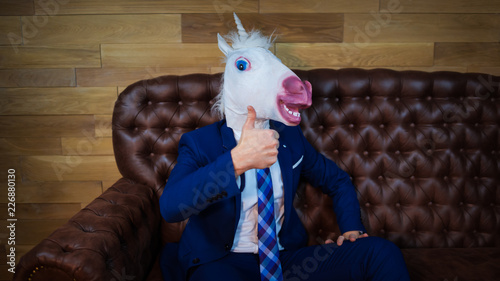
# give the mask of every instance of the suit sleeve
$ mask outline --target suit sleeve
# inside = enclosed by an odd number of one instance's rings
[[[200,152],[199,145],[191,135],[187,134],[181,138],[179,145],[179,155],[177,159],[177,163],[170,176],[166,184],[162,195],[160,199],[160,207],[162,215],[167,222],[179,222],[199,213],[213,204],[220,201],[234,196],[240,192],[236,183],[236,179],[231,155],[229,151],[218,156],[215,160],[211,160],[209,155]]]
[[[361,221],[361,217],[360,208],[355,189],[348,174],[337,166],[334,162],[330,160],[314,149],[304,136],[299,128],[301,138],[305,148],[304,157],[304,167],[302,170],[302,176],[313,186],[321,188],[321,190],[332,198],[334,211],[336,215],[339,227],[342,233],[355,230],[366,231]]]

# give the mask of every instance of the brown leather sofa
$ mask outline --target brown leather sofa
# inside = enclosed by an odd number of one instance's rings
[[[500,77],[481,74],[463,74],[459,73],[348,69],[336,70],[295,71],[302,79],[310,81],[313,87],[313,106],[303,112],[302,128],[307,139],[319,150],[350,174],[357,189],[364,222],[370,234],[391,240],[402,249],[413,280],[500,280]],[[194,74],[183,76],[165,76],[135,83],[124,90],[116,103],[113,118],[113,139],[116,161],[123,177],[106,191],[23,257],[17,266],[14,280],[161,280],[158,258],[163,243],[179,240],[185,223],[168,224],[162,220],[159,210],[158,199],[176,161],[178,142],[182,134],[216,121],[210,110],[219,88],[221,75]],[[339,235],[329,198],[304,182],[294,203],[310,235],[310,245]]]

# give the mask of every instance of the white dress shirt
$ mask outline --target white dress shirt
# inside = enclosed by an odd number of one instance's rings
[[[258,254],[258,238],[257,234],[258,228],[258,197],[256,169],[251,169],[244,173],[245,182],[243,191],[241,193],[241,210],[240,217],[234,239],[232,250],[233,252],[248,253],[253,253]],[[270,168],[270,172],[272,180],[274,201],[274,209],[276,224],[276,233],[278,234],[282,226],[284,215],[284,192],[280,166],[277,160]],[[237,142],[238,142],[241,136],[241,131],[233,131]],[[236,181],[241,190],[241,175]],[[284,249],[279,242],[278,237],[278,245],[280,250]],[[266,128],[270,128],[268,122]]]

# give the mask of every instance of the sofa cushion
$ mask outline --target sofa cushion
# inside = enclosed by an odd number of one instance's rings
[[[444,281],[486,281],[499,280],[500,276],[500,248],[430,248],[426,249],[403,249],[402,251],[405,258],[412,281],[431,281],[435,280]]]

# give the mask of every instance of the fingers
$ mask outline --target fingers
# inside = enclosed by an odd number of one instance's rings
[[[337,245],[340,246],[342,245],[345,239],[345,237],[343,236],[339,236],[337,240]]]
[[[256,113],[255,109],[251,106],[249,106],[247,107],[248,113],[247,118],[245,123],[243,126],[242,130],[253,129],[254,127],[256,117]]]
[[[347,232],[337,238],[337,245],[340,246],[343,244],[345,240],[349,240],[350,242],[354,242],[358,239],[360,238],[364,238],[370,236],[366,233],[364,233],[360,235],[359,232],[355,231],[350,231],[352,232]]]

